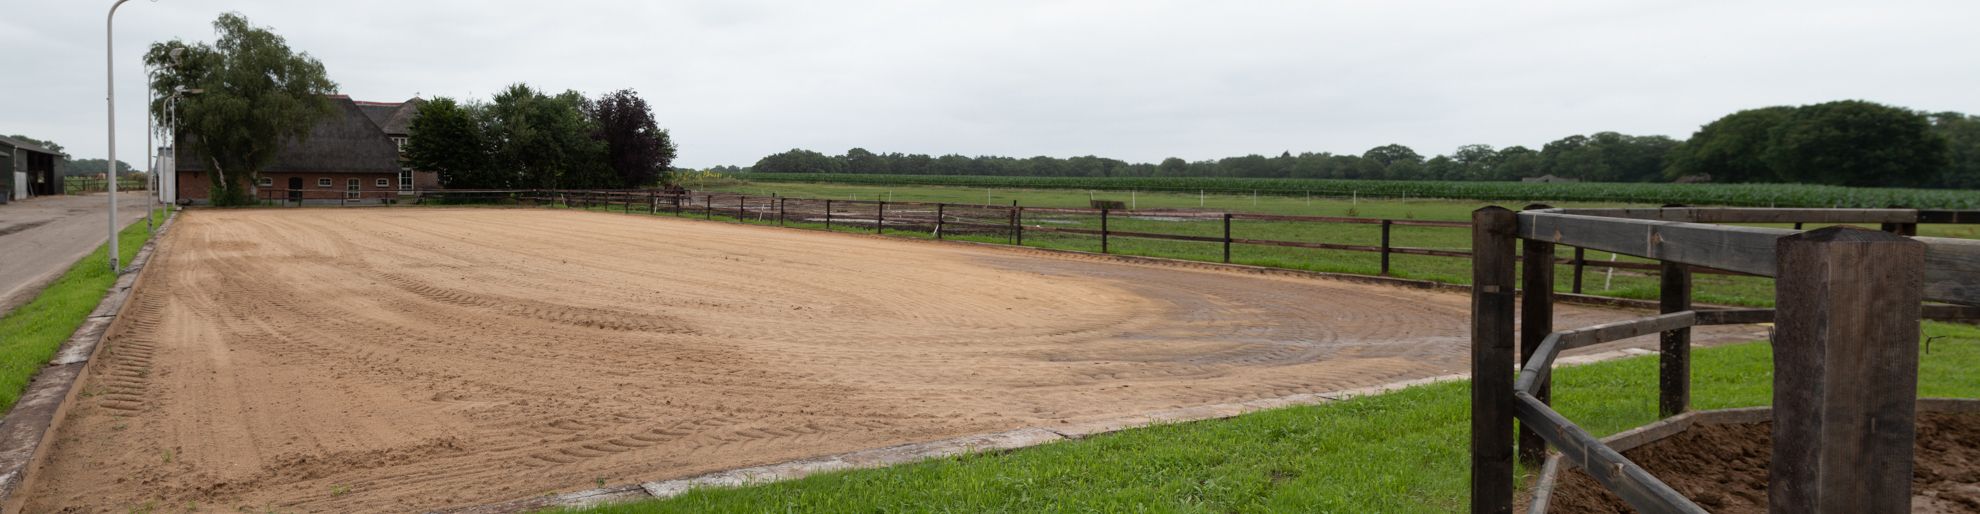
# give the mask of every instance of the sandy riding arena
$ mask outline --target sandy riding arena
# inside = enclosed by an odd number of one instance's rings
[[[1148,411],[1333,390],[1462,371],[1467,367],[1468,299],[1460,294],[1067,256],[1039,252],[626,215],[544,210],[402,209],[191,211],[168,235],[65,416],[49,458],[32,475],[26,512],[178,511],[399,512],[484,503],[977,433],[1102,419]],[[1632,313],[1562,306],[1562,327],[1626,318]]]

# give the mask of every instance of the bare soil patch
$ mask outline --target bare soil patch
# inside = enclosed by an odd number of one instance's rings
[[[31,474],[27,512],[99,512],[151,507],[298,512],[416,511],[651,480],[968,434],[1106,419],[1140,412],[1338,390],[1467,370],[1468,299],[1463,294],[1041,254],[1033,252],[672,219],[566,211],[477,209],[188,211],[162,242],[141,286],[94,362],[45,465]],[[1561,326],[1579,326],[1637,316],[1629,312],[1561,306]],[[1702,342],[1754,338],[1751,328],[1698,330]]]
[[[1681,433],[1625,452],[1628,458],[1710,512],[1730,514],[1763,514],[1767,512],[1769,472],[1772,446],[1770,422],[1744,424],[1696,424]],[[1913,512],[1939,514],[1980,512],[1980,414],[1919,412],[1913,478]],[[1628,514],[1635,511],[1578,468],[1562,474],[1549,506],[1553,512]]]

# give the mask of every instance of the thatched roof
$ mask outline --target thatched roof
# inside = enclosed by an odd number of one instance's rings
[[[418,97],[402,102],[377,102],[355,101],[356,104],[364,114],[388,136],[409,136],[409,127],[412,120],[416,115],[418,106],[424,101]]]
[[[380,126],[371,119],[358,104],[345,95],[329,95],[333,112],[317,124],[304,140],[285,145],[269,165],[262,168],[261,172],[370,172],[398,174],[401,164],[398,149]],[[186,145],[176,168],[180,171],[206,171],[212,163],[190,145]]]

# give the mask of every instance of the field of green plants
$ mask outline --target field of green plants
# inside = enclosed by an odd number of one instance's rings
[[[1613,202],[1639,204],[1681,204],[1701,206],[1885,208],[1894,206],[1940,209],[1980,209],[1980,191],[1964,190],[1871,188],[1783,184],[1567,183],[1404,181],[1315,179],[1267,179],[1183,177],[1023,177],[854,174],[794,174],[743,173],[735,178],[758,183],[830,183],[856,185],[913,185],[1021,189],[1085,189],[1110,191],[1195,192],[1289,196],[1420,198],[1439,198],[1515,202]]]

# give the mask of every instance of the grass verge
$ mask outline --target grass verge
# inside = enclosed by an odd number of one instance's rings
[[[95,251],[79,260],[33,299],[0,318],[0,413],[10,409],[31,380],[96,307],[117,278],[107,267],[107,245],[101,245]],[[119,232],[120,261],[127,264],[152,235],[143,223],[133,223]]]
[[[697,490],[672,499],[553,512],[614,513],[737,512],[1454,512],[1468,503],[1468,382],[1450,382],[1322,405],[1277,409],[1228,419],[1157,426],[1003,453],[961,456],[887,468],[839,472],[753,487]],[[1570,419],[1601,436],[1656,420],[1656,358],[1640,357],[1561,369],[1556,375],[1555,405]],[[1701,409],[1768,405],[1771,399],[1771,348],[1762,342],[1701,349],[1694,353],[1694,403]],[[1921,356],[1920,395],[1934,397],[1980,397],[1980,327],[1927,322],[1924,334],[1933,338],[1930,352]]]

